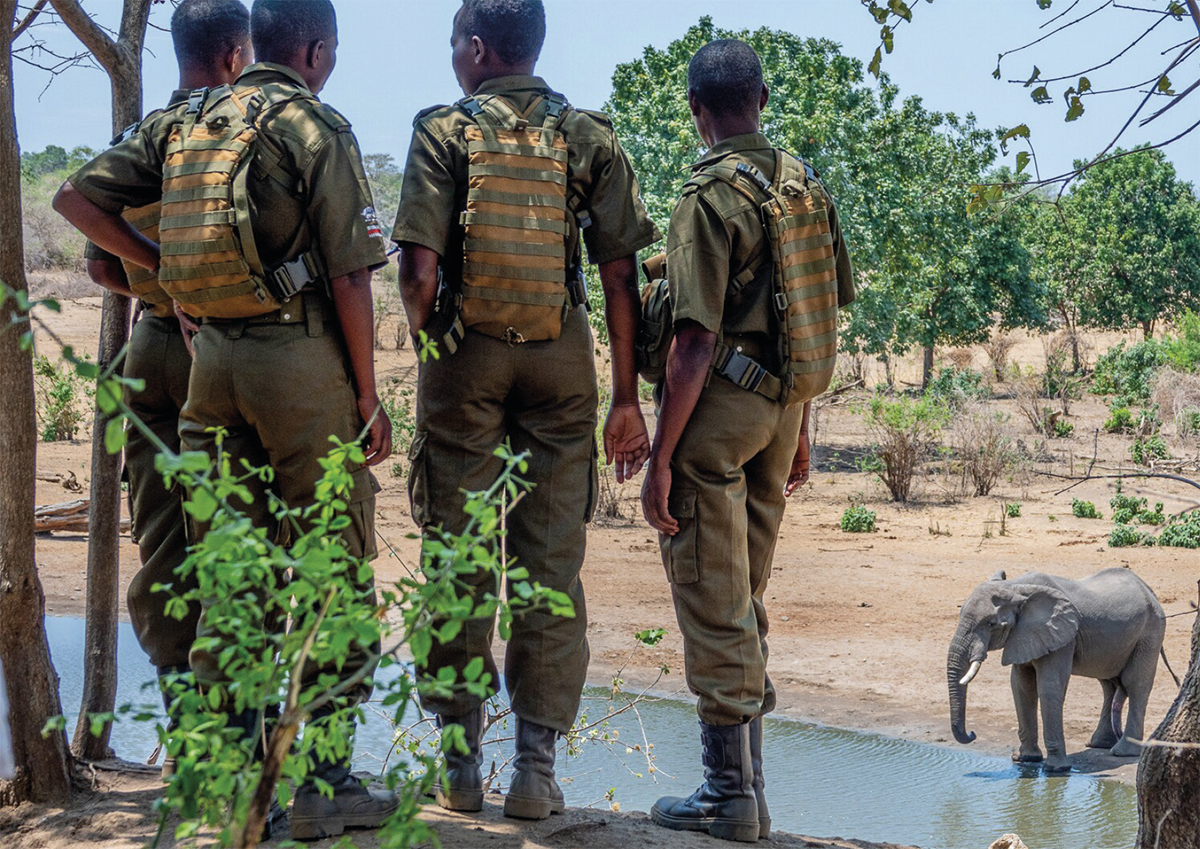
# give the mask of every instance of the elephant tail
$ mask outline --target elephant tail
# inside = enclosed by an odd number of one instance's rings
[[[1164,650],[1160,645],[1160,654],[1165,665],[1168,671],[1171,675],[1177,687],[1181,687],[1181,681],[1171,667]]]
[[[1119,740],[1123,735],[1122,713],[1127,695],[1126,691],[1118,679],[1116,682],[1116,691],[1111,706],[1110,720],[1112,729],[1115,735]]]

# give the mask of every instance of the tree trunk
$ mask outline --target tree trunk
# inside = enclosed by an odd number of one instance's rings
[[[1144,320],[1141,322],[1143,331],[1143,337],[1146,341],[1153,337],[1154,327],[1154,320]]]
[[[1137,773],[1138,811],[1139,821],[1137,849],[1157,849],[1195,847],[1200,846],[1200,768],[1200,749],[1151,746],[1143,751]],[[1193,626],[1190,664],[1180,691],[1165,718],[1151,736],[1152,741],[1185,743],[1200,747],[1200,616]]]
[[[929,345],[924,348],[923,353],[923,366],[921,387],[923,391],[928,388],[932,377],[932,373],[934,366],[934,355],[935,351],[933,346]]]
[[[54,732],[43,738],[41,731],[47,719],[62,714],[58,693],[58,680],[51,662],[44,626],[44,597],[35,566],[32,514],[35,506],[36,434],[31,351],[21,350],[20,338],[27,325],[7,326],[11,320],[24,318],[9,301],[4,303],[0,329],[0,458],[0,658],[10,685],[10,718],[17,775],[12,781],[0,781],[0,806],[26,801],[64,801],[70,794],[70,758],[63,732]],[[17,292],[27,292],[23,256],[20,169],[13,98],[11,39],[0,35],[0,279]],[[17,7],[16,0],[0,0],[0,22],[11,32]]]
[[[79,757],[95,760],[111,757],[109,724],[98,737],[91,734],[89,716],[113,711],[115,703],[117,675],[116,647],[119,609],[120,495],[121,454],[111,455],[106,451],[104,436],[110,417],[97,408],[94,415],[91,473],[83,698],[71,749]],[[151,0],[125,0],[119,33],[115,43],[98,33],[74,3],[54,3],[66,23],[103,65],[110,78],[113,136],[142,117],[141,75],[142,51]],[[97,363],[102,371],[110,367],[122,353],[129,335],[129,299],[108,291],[104,293]]]

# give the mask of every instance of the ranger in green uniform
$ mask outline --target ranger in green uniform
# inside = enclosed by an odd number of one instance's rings
[[[751,842],[768,835],[770,825],[762,779],[762,716],[775,707],[775,694],[765,670],[767,622],[763,599],[787,495],[807,480],[809,471],[808,403],[797,403],[792,390],[801,385],[814,387],[803,399],[825,388],[806,379],[818,369],[830,372],[836,349],[836,308],[853,300],[852,271],[833,205],[809,168],[772,145],[759,131],[760,112],[769,97],[757,54],[744,42],[723,39],[702,47],[689,64],[689,103],[698,133],[708,147],[671,218],[666,266],[674,315],[675,340],[668,356],[658,426],[642,494],[645,517],[660,533],[661,548],[684,641],[686,679],[698,699],[706,781],[690,798],[663,797],[652,808],[653,821],[672,829],[705,831],[722,838]],[[817,209],[803,214],[784,250],[768,232],[765,202],[783,182],[778,198],[809,202]],[[811,290],[793,289],[794,280],[814,284]]]
[[[189,589],[174,572],[186,557],[185,525],[180,494],[168,492],[155,468],[156,449],[139,429],[130,429],[125,451],[133,535],[138,544],[142,567],[128,585],[128,608],[137,639],[166,685],[169,675],[189,672],[189,654],[195,635],[200,610],[194,605],[181,621],[164,612],[170,593],[152,591],[155,585],[172,585],[175,594]],[[123,369],[124,377],[144,381],[144,390],[129,394],[128,402],[138,416],[166,446],[179,451],[179,419],[186,397],[192,358],[171,302],[153,273],[132,264],[127,272],[120,259],[89,242],[86,249],[88,274],[95,283],[123,295],[140,298]],[[186,0],[176,8],[170,25],[180,72],[179,88],[172,94],[165,111],[186,102],[191,89],[231,84],[252,60],[249,10],[238,0]],[[129,216],[140,229],[158,226],[156,207]],[[172,772],[173,758],[164,761],[164,778]],[[171,696],[164,685],[164,696],[169,710]],[[146,121],[155,121],[160,111],[148,115]]]
[[[451,63],[467,99],[417,115],[393,239],[402,246],[400,284],[410,327],[438,341],[441,356],[420,365],[410,487],[413,517],[424,528],[460,532],[465,525],[463,491],[484,490],[495,481],[503,465],[493,452],[507,440],[516,452],[529,451],[528,479],[535,485],[508,517],[506,551],[542,585],[570,595],[575,617],[556,617],[542,610],[524,612],[514,621],[505,659],[505,684],[517,719],[515,773],[504,805],[507,816],[540,819],[563,809],[563,797],[554,779],[555,740],[575,722],[588,662],[584,597],[579,575],[597,486],[595,435],[598,399],[593,347],[582,284],[580,242],[599,269],[605,296],[613,369],[613,403],[605,425],[605,452],[622,482],[642,468],[649,442],[638,402],[633,343],[637,323],[636,251],[661,238],[642,207],[634,174],[606,116],[572,108],[533,72],[546,32],[541,0],[465,0],[454,19]],[[441,805],[458,810],[481,810],[483,794],[479,763],[481,698],[462,691],[451,697],[424,700],[442,723],[463,726],[470,754],[447,753],[447,780],[437,793]],[[491,649],[493,622],[471,621],[454,640],[433,647],[427,668],[461,670],[477,656],[497,681]],[[475,593],[495,592],[490,573],[465,577]]]
[[[269,84],[285,96],[278,107],[268,106],[255,118],[266,143],[255,143],[248,192],[254,240],[263,268],[278,285],[281,278],[299,293],[281,299],[280,309],[246,318],[206,319],[195,339],[195,356],[180,425],[183,449],[216,454],[214,427],[229,432],[222,448],[238,462],[272,466],[277,492],[290,507],[301,511],[313,503],[330,435],[353,442],[369,420],[364,450],[369,466],[384,461],[391,451],[391,425],[379,402],[374,380],[371,272],[387,260],[356,140],[345,118],[315,98],[335,66],[337,43],[335,12],[329,0],[256,0],[251,13],[252,44],[259,63],[247,68],[234,86],[234,93]],[[159,269],[159,245],[141,236],[118,213],[161,199],[167,142],[187,110],[179,110],[152,121],[73,175],[56,198],[55,207],[101,247],[151,270]],[[339,834],[347,827],[375,827],[397,807],[396,795],[367,789],[351,776],[347,762],[319,762],[309,779],[321,779],[334,787],[329,800],[311,782],[298,789],[292,813],[292,836],[300,840]],[[354,556],[374,556],[374,480],[367,468],[357,468],[344,542]],[[198,682],[220,682],[223,677],[215,655],[192,651],[190,661]],[[373,647],[354,646],[342,674],[360,667]],[[232,719],[254,737],[261,720],[256,711]],[[260,492],[252,509],[265,524],[268,504]]]

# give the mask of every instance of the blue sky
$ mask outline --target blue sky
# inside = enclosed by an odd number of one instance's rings
[[[1039,11],[1034,0],[940,0],[915,4],[915,24],[902,27],[884,67],[905,95],[919,94],[932,109],[975,114],[986,127],[1031,124],[1043,175],[1059,172],[1104,146],[1130,114],[1140,95],[1090,98],[1084,118],[1065,125],[1062,103],[1035,107],[1025,89],[993,80],[996,55],[1046,34],[1037,28],[1071,4],[1057,0],[1049,12]],[[857,0],[546,0],[549,33],[538,71],[580,107],[600,108],[608,97],[615,65],[638,57],[647,45],[663,47],[706,14],[719,26],[733,29],[767,27],[836,40],[846,53],[868,62],[877,44],[878,29]],[[365,152],[387,152],[403,162],[414,114],[422,108],[461,97],[449,65],[449,25],[459,0],[337,0],[341,44],[338,68],[322,96],[351,120]],[[18,124],[22,149],[39,150],[48,144],[103,146],[111,136],[107,79],[97,70],[74,68],[47,87],[48,74],[19,64],[16,70]],[[1045,77],[1076,73],[1115,56],[1151,20],[1145,13],[1107,10],[1066,33],[1005,60],[1005,78],[1026,78],[1036,63]],[[1089,75],[1095,89],[1110,88],[1150,77],[1166,64],[1158,52],[1196,34],[1190,21],[1166,23],[1121,61]],[[169,33],[151,30],[145,69],[145,108],[163,104],[177,80]],[[1146,131],[1133,127],[1123,139],[1125,144],[1166,139],[1196,120],[1196,104],[1186,103]],[[1166,150],[1185,179],[1200,183],[1200,131]],[[86,5],[103,24],[116,25],[120,0],[91,0]],[[63,28],[44,26],[37,33],[59,52],[76,49]],[[171,6],[155,6],[152,22],[166,28]],[[1081,0],[1074,14],[1099,6],[1103,0]],[[1174,80],[1185,87],[1197,73],[1193,59],[1188,77]],[[1057,98],[1069,82],[1049,86]]]

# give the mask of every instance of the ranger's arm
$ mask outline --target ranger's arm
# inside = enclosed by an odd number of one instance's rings
[[[411,243],[404,243],[401,248],[399,263],[399,285],[402,302],[405,310],[411,336],[416,342],[419,331],[427,327],[433,314],[437,294],[439,255],[432,249]]]
[[[600,264],[599,270],[605,297],[605,315],[610,347],[613,387],[611,407],[604,426],[604,443],[606,463],[616,462],[617,483],[624,483],[640,471],[649,453],[649,439],[638,396],[637,370],[634,346],[641,303],[636,291],[637,275],[636,255],[631,255]]]
[[[95,284],[124,297],[134,297],[133,293],[129,287],[124,268],[121,262],[116,259],[104,259],[88,258],[86,262],[86,268],[88,276]]]

